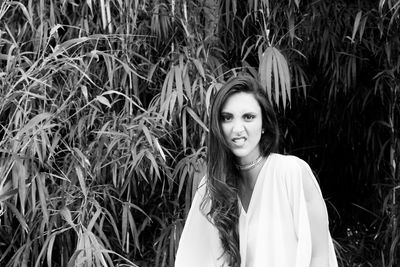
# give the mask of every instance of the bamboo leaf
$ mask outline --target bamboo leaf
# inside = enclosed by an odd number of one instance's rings
[[[290,80],[291,80],[289,72],[289,68],[286,60],[284,56],[277,50],[276,53],[279,73],[279,77],[281,89],[281,93],[283,102],[283,107],[285,110],[286,104],[286,96],[288,96],[289,104],[291,99],[290,94]]]
[[[87,227],[87,231],[90,232],[92,231],[92,229],[100,215],[101,215],[101,211],[100,207],[97,207],[95,214],[94,214],[89,223]]]
[[[211,83],[211,84],[208,88],[206,93],[206,97],[205,101],[206,103],[206,107],[207,113],[209,113],[211,104],[211,97],[215,91],[218,91],[222,86],[222,84],[215,83]]]
[[[22,11],[25,17],[29,23],[32,29],[34,29],[33,19],[32,17],[26,8],[22,3],[14,1],[10,1],[9,3],[10,5],[12,4],[16,5],[20,8],[21,8]]]
[[[20,159],[16,159],[12,170],[13,178],[14,181],[16,181],[15,185],[17,186],[18,190],[18,195],[20,200],[20,204],[22,215],[25,215],[25,208],[26,198],[27,192],[26,181],[28,177],[28,172],[22,160]]]
[[[114,218],[108,210],[105,210],[105,213],[109,216],[107,216],[110,223],[114,231],[114,233],[117,238],[118,243],[121,243],[120,233],[119,232],[116,222]]]
[[[128,266],[135,267],[139,267],[139,266],[133,263],[133,262],[119,254],[114,251],[105,249],[101,249],[100,252],[105,253],[113,254],[117,256],[122,259],[130,265]]]
[[[363,37],[366,25],[367,19],[368,17],[366,16],[362,19],[360,28],[359,33],[359,39],[361,43]]]
[[[192,61],[196,67],[199,73],[204,80],[205,78],[205,73],[204,69],[202,65],[198,59],[192,59]]]
[[[174,110],[177,98],[177,93],[176,91],[172,91],[169,98],[169,110],[166,110],[169,112],[169,116],[172,117],[174,113]]]
[[[96,264],[93,266],[105,266],[105,267],[109,266],[105,260],[104,255],[108,255],[108,254],[104,249],[103,245],[99,243],[99,242],[94,234],[90,232],[88,235],[92,245],[94,247],[93,251],[94,253],[94,257]]]
[[[151,135],[149,130],[146,126],[142,124],[141,126],[143,133],[144,133],[148,143],[152,148],[154,148]]]
[[[76,155],[80,161],[80,164],[83,166],[89,166],[91,165],[90,162],[87,157],[83,154],[81,150],[76,147],[74,147],[73,150],[76,154]]]
[[[11,186],[8,182],[6,187],[5,185],[3,188],[0,188],[0,203],[1,203],[12,197],[16,194],[18,193],[18,188],[12,189],[13,190],[8,190]]]
[[[77,267],[78,265],[76,263],[78,258],[82,257],[81,256],[80,254],[81,254],[83,250],[81,249],[76,249],[72,256],[70,258],[68,262],[67,267]]]
[[[128,211],[128,218],[131,231],[134,242],[137,249],[140,249],[139,239],[139,235],[134,219],[129,209]]]
[[[19,131],[18,130],[17,136],[21,137],[24,134],[29,131],[38,126],[38,124],[44,120],[48,119],[53,115],[50,113],[42,113],[35,116]]]
[[[173,84],[175,76],[175,68],[173,65],[170,70],[170,73],[167,85],[166,96],[170,96],[173,91]]]
[[[259,72],[260,82],[264,89],[265,88],[270,101],[271,101],[272,93],[272,71],[273,55],[273,51],[272,47],[268,47],[264,52],[264,53],[260,54],[260,61]]]
[[[54,25],[52,28],[51,27],[49,38],[54,36],[58,31],[60,28],[63,29],[63,26],[59,24]]]
[[[254,43],[253,45],[250,45],[247,49],[245,53],[242,57],[242,61],[245,61],[248,56],[252,51],[254,47]],[[243,52],[242,53],[243,55]]]
[[[47,266],[52,266],[52,253],[55,240],[56,236],[55,234],[51,234],[49,238],[49,242],[47,248]]]
[[[29,237],[26,243],[23,247],[24,249],[22,257],[21,267],[28,267],[28,262],[30,257],[31,251],[31,246],[32,242]]]
[[[145,154],[146,158],[148,158],[150,161],[152,166],[151,170],[154,170],[156,172],[156,176],[159,178],[160,178],[159,167],[153,155],[153,154],[146,150]]]
[[[179,178],[179,186],[178,191],[177,198],[179,198],[183,188],[184,183],[186,180],[187,175],[188,171],[188,165],[186,164],[184,165]]]
[[[86,0],[86,2],[92,14],[93,14],[93,9],[92,0]]]
[[[170,235],[172,235],[172,231],[170,231],[169,240],[169,255],[174,255],[176,254],[174,248],[175,248],[175,244],[173,236]],[[169,266],[170,266],[174,265],[174,261],[173,257],[170,257],[169,260]]]
[[[289,16],[288,21],[289,30],[289,34],[291,41],[292,42],[293,42],[295,35],[295,30],[294,19],[293,15],[289,15],[291,14],[287,15]]]
[[[83,173],[80,167],[79,166],[75,166],[75,170],[77,175],[81,190],[85,197],[86,199],[87,197],[87,191],[86,186],[85,179],[83,175]]]
[[[106,247],[112,247],[110,242],[106,235],[105,234],[103,230],[103,229],[106,230],[106,228],[104,226],[104,221],[106,217],[105,217],[103,213],[103,216],[101,218],[99,223],[98,224],[94,224],[96,231],[101,239],[106,245]]]
[[[111,108],[111,105],[108,99],[103,96],[100,95],[96,97],[96,101],[97,100],[104,105],[105,105],[109,108]]]
[[[78,37],[80,38],[75,38],[69,39],[61,44],[56,46],[52,56],[54,57],[60,53],[65,51],[72,47],[83,43],[88,41],[90,39],[87,37]]]
[[[88,86],[82,85],[81,88],[82,93],[87,103],[88,102],[89,102],[87,87]]]
[[[169,71],[166,76],[164,81],[163,84],[161,91],[160,100],[162,104],[165,102],[169,92],[168,93],[168,88],[169,80],[171,79],[171,75],[172,75],[171,71]]]
[[[66,207],[65,207],[61,209],[60,212],[61,215],[68,224],[73,228],[75,228],[75,225],[72,219],[72,216],[70,210]]]
[[[8,202],[2,202],[10,209],[17,219],[19,221],[20,225],[25,232],[28,232],[28,225],[25,220],[24,216],[20,213],[14,205]]]
[[[352,35],[351,39],[353,43],[354,42],[355,36],[359,28],[360,21],[362,16],[362,11],[359,11],[356,16],[354,23]]]
[[[162,148],[159,143],[158,138],[154,138],[154,142],[156,147],[159,151],[164,161],[166,161],[166,157],[164,152]],[[0,195],[0,200],[1,198],[1,193]]]
[[[189,114],[207,133],[209,131],[207,127],[194,111],[192,108],[188,107],[186,107],[186,109]]]
[[[182,69],[178,66],[176,66],[174,67],[175,71],[175,80],[177,91],[177,97],[179,106],[179,110],[181,110],[183,106],[183,100],[184,96],[183,91],[182,72]]]
[[[127,239],[127,234],[128,216],[128,206],[124,204],[123,203],[122,210],[122,216],[121,220],[122,224],[122,247],[126,247],[125,246]]]
[[[94,247],[93,249],[94,244],[92,243],[89,235],[91,234],[90,232],[86,231],[83,234],[83,238],[84,250],[83,249],[84,255],[85,256],[80,259],[81,261],[78,260],[78,265],[81,263],[88,266],[93,266],[93,253]]]
[[[42,151],[41,151],[38,138],[33,138],[32,143],[33,141],[32,148],[34,149],[32,149],[34,153],[34,155],[36,155],[38,159],[40,164],[43,164],[43,158],[44,158],[42,154]]]
[[[39,197],[42,213],[44,221],[48,226],[49,222],[49,216],[50,218],[49,212],[47,208],[47,201],[46,203],[47,195],[47,190],[45,186],[45,177],[43,173],[39,173],[36,179],[37,189],[39,193]]]
[[[279,53],[277,51],[276,56],[276,60],[278,68],[278,73],[277,71],[278,76],[277,79],[278,79],[280,83],[280,87],[281,91],[280,94],[282,98],[283,106],[284,110],[285,109],[286,103],[286,91],[285,76],[282,65],[283,63]]]
[[[185,108],[182,112],[182,140],[184,152],[186,151],[187,145],[187,129],[186,114],[186,110]]]
[[[278,64],[275,52],[274,50],[274,55],[272,58],[273,75],[274,79],[274,83],[275,99],[275,104],[276,102],[278,109],[279,107],[279,79]]]
[[[185,69],[183,73],[183,83],[186,94],[188,101],[191,101],[193,98],[191,89],[192,89],[191,85],[190,84],[190,78],[187,69],[188,64],[186,64],[185,67]]]
[[[152,65],[149,71],[148,72],[147,76],[147,80],[151,81],[153,78],[154,73],[157,68],[158,68],[159,64],[159,62],[155,63],[157,64],[152,64]]]

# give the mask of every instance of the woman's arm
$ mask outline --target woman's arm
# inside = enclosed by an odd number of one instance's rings
[[[223,258],[221,256],[223,251],[220,245],[219,237],[217,229],[210,222],[203,213],[201,209],[201,204],[206,190],[205,179],[203,179],[195,195],[180,239],[174,267],[208,267],[223,266]],[[206,210],[210,209],[207,205]]]
[[[306,202],[310,225],[312,245],[312,253],[310,267],[320,267],[329,266],[329,247],[330,237],[328,223],[328,217],[326,207],[320,191],[318,186],[310,170],[304,169],[303,167],[303,184]]]

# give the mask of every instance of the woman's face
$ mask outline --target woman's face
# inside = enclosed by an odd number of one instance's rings
[[[262,130],[262,115],[261,108],[258,102],[252,93],[239,92],[228,97],[221,110],[221,118],[220,122],[224,137],[228,144],[232,152],[237,157],[239,164],[245,164],[255,160],[260,154],[259,142],[261,138]]]

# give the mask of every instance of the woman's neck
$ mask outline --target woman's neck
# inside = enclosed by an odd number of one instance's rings
[[[240,171],[241,177],[241,182],[240,180],[241,186],[243,186],[246,191],[248,190],[252,191],[257,181],[258,175],[262,168],[265,162],[266,158],[263,158],[260,164],[249,170],[244,170]]]
[[[248,211],[249,205],[251,200],[255,185],[257,181],[260,172],[264,164],[266,159],[264,157],[262,161],[262,162],[251,170],[244,171],[240,171],[241,177],[239,183],[239,196],[243,207],[246,212]]]

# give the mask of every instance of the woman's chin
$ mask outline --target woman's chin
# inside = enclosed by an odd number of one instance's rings
[[[245,160],[249,155],[249,153],[244,151],[233,151],[233,153],[239,163],[240,162],[245,161]]]

